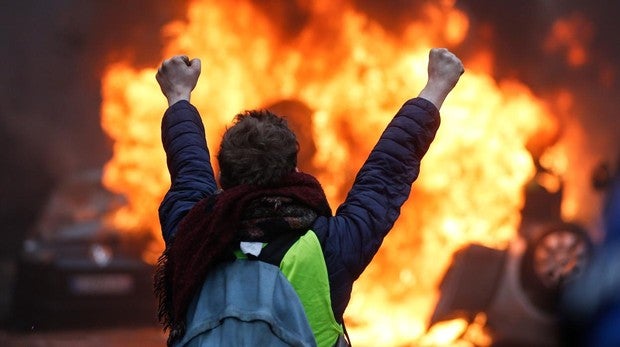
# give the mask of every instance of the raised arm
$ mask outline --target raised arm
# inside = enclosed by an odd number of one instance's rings
[[[196,108],[189,103],[192,91],[196,85],[200,72],[200,60],[196,59],[190,60],[185,56],[175,56],[163,62],[157,73],[156,78],[164,95],[168,101],[169,107],[166,111],[162,120],[162,143],[167,156],[167,164],[171,179],[171,186],[160,205],[159,214],[163,237],[167,243],[174,237],[178,223],[199,200],[215,192],[217,188],[210,160],[203,123]]]
[[[343,204],[337,209],[335,217],[316,221],[317,234],[329,239],[325,244],[336,244],[335,249],[327,249],[327,257],[340,259],[350,278],[340,280],[342,286],[346,286],[360,275],[378,250],[385,236],[389,232],[400,213],[400,208],[409,196],[412,184],[418,175],[421,161],[433,140],[440,123],[439,109],[448,94],[456,84],[463,71],[463,66],[458,58],[445,49],[432,49],[429,55],[428,82],[417,98],[411,99],[404,104],[387,127],[356,177],[354,184]],[[330,276],[343,276],[339,269],[329,269]]]

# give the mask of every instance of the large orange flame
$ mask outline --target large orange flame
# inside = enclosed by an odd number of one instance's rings
[[[425,82],[428,49],[433,46],[456,46],[464,39],[468,28],[468,18],[448,1],[423,9],[425,22],[411,22],[402,37],[395,37],[346,3],[328,0],[302,2],[310,15],[301,31],[293,38],[286,38],[265,14],[247,1],[230,2],[192,1],[188,7],[187,20],[170,23],[163,31],[167,44],[161,58],[182,53],[202,59],[202,76],[191,99],[203,116],[211,149],[216,150],[222,132],[235,114],[246,109],[264,107],[282,100],[297,100],[312,110],[304,131],[312,133],[317,145],[312,164],[334,208],[341,202],[355,174],[387,123],[404,101],[417,95]],[[544,105],[526,86],[515,80],[497,83],[480,62],[471,62],[475,69],[468,70],[442,108],[442,125],[435,141],[423,162],[421,174],[399,220],[370,266],[356,284],[352,300],[345,317],[357,346],[383,346],[419,343],[436,300],[438,281],[445,271],[455,250],[472,241],[502,248],[515,234],[523,201],[523,185],[534,176],[535,166],[526,146],[534,137],[555,133],[555,120]],[[170,183],[160,142],[160,120],[166,105],[154,78],[156,68],[136,69],[125,62],[108,66],[103,82],[102,125],[114,142],[114,155],[105,168],[104,182],[109,189],[126,194],[130,203],[115,218],[117,225],[128,230],[147,226],[158,239],[144,255],[153,261],[162,249],[156,209]]]

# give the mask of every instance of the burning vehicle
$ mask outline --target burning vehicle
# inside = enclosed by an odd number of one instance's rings
[[[493,346],[561,346],[564,337],[561,331],[561,299],[563,290],[584,272],[593,254],[594,246],[588,231],[577,223],[563,221],[560,215],[560,206],[562,199],[562,189],[551,192],[534,180],[526,188],[526,202],[522,212],[522,221],[518,236],[504,249],[497,249],[476,244],[467,245],[455,253],[452,264],[445,274],[440,286],[441,295],[430,321],[430,326],[454,319],[464,319],[469,325],[477,321],[485,326],[493,340]],[[540,171],[537,176],[548,174]]]
[[[121,322],[152,323],[156,322],[155,308],[156,304],[152,291],[152,280],[153,266],[143,260],[141,253],[147,243],[150,234],[139,230],[131,233],[123,232],[111,226],[106,220],[109,214],[126,203],[124,198],[105,189],[101,183],[101,170],[95,170],[76,175],[61,183],[50,197],[34,229],[24,242],[22,253],[18,260],[12,303],[12,322],[16,328],[38,329],[43,328],[57,328],[69,326],[97,326]]]

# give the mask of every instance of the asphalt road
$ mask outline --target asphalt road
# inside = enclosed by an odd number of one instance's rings
[[[11,288],[13,277],[15,271],[13,262],[5,259],[0,259],[0,347],[135,347],[165,347],[166,338],[159,325],[144,325],[122,326],[118,324],[110,325],[105,328],[90,328],[86,329],[68,328],[57,330],[42,330],[18,331],[7,328],[11,319],[9,308],[11,297]]]
[[[86,330],[52,331],[19,333],[7,331],[0,331],[0,346],[9,347],[135,347],[165,346],[166,339],[160,328],[156,327],[140,327],[136,328],[117,328]]]

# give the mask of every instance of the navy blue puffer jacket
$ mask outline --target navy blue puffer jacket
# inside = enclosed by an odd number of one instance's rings
[[[400,208],[409,196],[412,184],[419,174],[420,163],[435,135],[440,123],[439,112],[433,104],[423,98],[414,98],[404,104],[387,127],[357,175],[353,185],[345,200],[337,209],[334,217],[318,217],[312,228],[320,240],[329,276],[332,308],[336,319],[340,322],[351,295],[353,283],[368,265],[378,250],[383,240],[400,214]],[[159,213],[164,240],[168,243],[174,236],[179,222],[198,201],[216,192],[217,186],[205,137],[204,126],[197,110],[188,101],[179,101],[166,110],[162,123],[162,142],[167,155],[167,162],[171,177],[171,186],[160,206]]]

